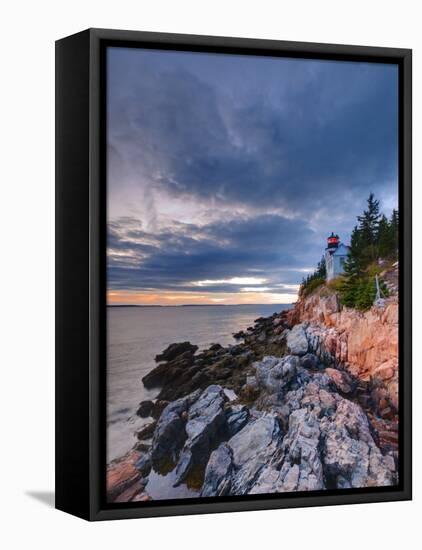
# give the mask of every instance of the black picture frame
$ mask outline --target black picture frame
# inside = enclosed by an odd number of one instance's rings
[[[412,431],[411,392],[411,317],[412,306],[411,251],[412,107],[412,51],[407,49],[339,45],[97,29],[89,29],[56,42],[56,508],[88,520],[100,520],[298,507],[408,500],[412,497],[411,435]],[[399,318],[400,377],[400,484],[396,487],[292,494],[186,500],[166,502],[107,504],[105,500],[105,380],[106,304],[105,297],[106,233],[105,150],[105,75],[104,52],[108,45],[235,54],[393,63],[399,67],[399,147],[400,283]]]

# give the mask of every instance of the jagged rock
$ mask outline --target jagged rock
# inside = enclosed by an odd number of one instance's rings
[[[239,432],[226,443],[223,443],[212,453],[205,472],[205,476],[201,496],[213,496],[225,494],[238,495],[248,494],[253,486],[258,475],[265,466],[271,459],[281,442],[281,431],[276,415],[263,415],[252,420]]]
[[[194,363],[194,356],[192,350],[187,350],[175,356],[172,360],[165,363],[161,363],[142,378],[142,382],[147,389],[158,387],[165,385],[170,385],[174,387],[184,382],[189,381],[192,377],[192,373],[187,371]],[[157,357],[161,357],[167,353],[165,352]],[[171,352],[169,356],[173,355]],[[196,348],[196,346],[191,347]]]
[[[152,442],[151,455],[153,465],[155,469],[159,470],[163,461],[176,462],[179,452],[182,447],[187,436],[185,428],[186,420],[186,413],[191,404],[195,402],[200,394],[199,390],[187,396],[170,403],[163,411],[157,423]]]
[[[210,452],[216,441],[224,435],[226,427],[226,417],[224,409],[224,404],[226,399],[223,388],[217,385],[210,385],[190,407],[188,413],[188,419],[185,427],[187,438],[179,459],[176,469],[176,479],[174,485],[176,486],[185,480],[194,465],[205,465],[209,457]]]
[[[251,363],[254,357],[254,355],[252,351],[243,351],[243,352],[236,355],[236,365],[242,368],[245,367]]]
[[[259,333],[256,338],[256,341],[261,344],[265,342],[267,337],[265,331],[263,331]]]
[[[238,397],[234,390],[226,388],[223,388],[223,391],[225,396],[229,402],[237,401]]]
[[[247,422],[249,418],[249,411],[247,407],[240,405],[232,406],[230,411],[227,415],[227,430],[230,438],[243,428]]]
[[[142,418],[146,418],[150,416],[154,405],[153,401],[149,400],[145,400],[140,403],[136,414]]]
[[[288,322],[292,324],[310,322],[307,332],[310,350],[320,357],[321,361],[332,367],[334,363],[343,366],[351,375],[366,381],[380,379],[387,394],[388,399],[398,410],[398,372],[399,368],[398,323],[399,302],[395,293],[386,299],[384,307],[373,307],[364,312],[349,308],[341,308],[337,295],[324,286],[323,292],[316,292],[298,302],[294,308],[287,313]],[[388,269],[393,278],[395,269]],[[379,410],[383,409],[383,405],[377,404]]]
[[[251,489],[250,494],[264,493],[317,490],[324,489],[324,478],[319,449],[320,431],[318,417],[314,411],[303,408],[293,412],[289,419],[289,429],[284,438],[278,455],[273,456],[270,462],[265,466]]]
[[[320,367],[320,362],[318,358],[315,354],[311,353],[306,353],[304,356],[300,357],[300,366],[307,369],[311,370],[315,370]]]
[[[187,341],[186,342],[170,344],[164,351],[155,358],[156,362],[167,361],[167,362],[171,361],[182,354],[188,352],[193,355],[198,349],[198,346],[194,345]]]
[[[144,486],[141,481],[137,481],[132,484],[124,491],[117,496],[114,500],[115,503],[119,503],[132,502],[139,498],[139,495],[144,491]]]
[[[246,385],[247,385],[253,388],[258,388],[258,383],[255,375],[249,375],[247,376],[246,377]]]
[[[250,422],[239,432],[228,441],[228,445],[232,451],[232,464],[234,469],[234,473],[231,477],[231,494],[237,495],[248,494],[253,486],[256,479],[260,472],[271,459],[279,445],[281,440],[281,431],[277,416],[268,414]]]
[[[256,371],[256,378],[260,387],[264,388],[269,393],[280,393],[288,384],[292,380],[296,373],[296,370],[299,364],[299,359],[295,356],[289,355],[282,358],[280,358],[269,356],[264,357],[262,361],[254,363]]]
[[[144,454],[139,458],[135,464],[136,469],[140,472],[143,477],[148,476],[149,472],[150,473],[152,466],[151,454],[147,453],[145,454]]]
[[[136,433],[138,440],[142,440],[149,439],[153,436],[157,423],[158,422],[154,421],[149,423],[143,427]]]
[[[351,393],[354,388],[354,384],[350,376],[345,372],[332,368],[326,368],[325,372],[330,378],[333,383],[338,390],[346,394]]]
[[[146,374],[142,379],[143,386],[148,389],[152,389],[161,385],[162,385],[165,379],[169,372],[169,365],[166,363],[164,363],[159,365]]]
[[[267,399],[266,406],[272,408],[274,413],[259,414],[256,410],[242,429],[214,452],[206,470],[202,495],[213,496],[227,491],[232,495],[319,490],[327,488],[382,486],[394,483],[395,462],[391,455],[384,457],[372,437],[366,415],[359,405],[341,396],[333,390],[332,379],[324,372],[306,373],[308,378],[296,389],[283,393],[274,400]],[[290,387],[295,386],[303,368],[295,368],[296,375],[290,382]],[[278,363],[266,360],[267,367]]]
[[[151,447],[151,444],[147,442],[139,442],[135,444],[134,450],[144,453],[149,451]]]
[[[136,451],[131,451],[119,459],[118,459],[110,463],[107,467],[107,498],[109,502],[113,502],[129,489],[140,483],[141,475],[134,465],[139,458],[139,453]]]
[[[224,348],[218,343],[213,343],[215,344],[211,344],[211,346],[209,348],[210,351],[214,351],[213,352],[222,350]]]
[[[153,418],[158,420],[161,414],[166,407],[169,403],[168,401],[164,400],[156,400],[153,405],[151,412],[151,415]]]
[[[257,385],[253,385],[245,384],[241,387],[240,396],[243,402],[251,403],[251,402],[255,401],[257,397],[259,394],[259,389]]]
[[[395,483],[390,467],[389,461],[384,457],[376,445],[370,432],[367,417],[358,405],[344,398],[338,397],[338,403],[336,413],[332,419],[323,419],[321,425],[325,438],[323,458],[327,476],[331,479],[331,484],[337,485],[338,479],[346,480],[350,487],[386,486]]]
[[[232,452],[230,446],[226,443],[222,443],[217,449],[212,452],[206,468],[203,485],[201,491],[201,497],[223,496],[229,494],[231,488],[232,460]]]
[[[132,498],[131,502],[147,502],[152,500],[152,498],[148,493],[144,492],[142,493],[137,495],[133,498]]]
[[[312,376],[308,370],[308,369],[298,366],[296,369],[296,374],[288,386],[289,389],[294,390],[298,389],[308,382],[310,381]]]
[[[294,490],[302,491],[311,490],[318,490],[324,488],[324,477],[319,448],[320,440],[320,429],[317,411],[310,408],[302,408],[292,413],[289,420],[289,430],[283,441],[283,449],[286,453],[283,465],[280,472],[280,477],[283,484],[283,490],[287,491]],[[297,471],[297,476],[291,472],[292,464],[298,466]],[[295,483],[292,482],[295,477]]]
[[[329,392],[322,388],[319,392],[319,403],[321,408],[324,415],[329,416],[335,411],[336,405],[336,400],[334,396]]]
[[[294,326],[287,335],[287,347],[291,354],[296,355],[305,355],[308,351],[308,342],[303,324],[299,324]]]

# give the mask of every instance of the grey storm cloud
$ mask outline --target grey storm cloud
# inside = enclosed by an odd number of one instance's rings
[[[120,71],[113,79],[113,60],[111,66],[109,131],[110,155],[110,171],[121,174],[124,163],[134,179],[142,172],[152,184],[164,188],[175,195],[188,194],[254,205],[289,207],[303,211],[315,207],[315,203],[337,200],[340,195],[356,196],[370,188],[375,192],[397,177],[397,76],[395,67],[358,64],[307,62],[315,69],[311,77],[306,70],[304,80],[295,69],[296,81],[289,73],[295,61],[284,62],[273,60],[272,71],[281,73],[276,77],[267,74],[267,80],[276,79],[280,87],[279,97],[269,97],[245,92],[240,100],[226,98],[220,88],[203,80],[187,67],[173,70],[170,64],[155,68],[142,57],[144,68],[126,72],[122,80]],[[259,66],[259,59],[250,58],[250,64]],[[240,74],[238,85],[243,86]],[[232,59],[234,71],[237,62]]]
[[[270,286],[301,282],[301,269],[312,267],[321,256],[325,234],[334,230],[344,235],[350,232],[370,190],[397,204],[397,70],[393,65],[258,58],[110,48],[108,56],[108,184],[112,201],[127,188],[136,200],[142,199],[153,217],[160,206],[152,201],[149,189],[173,198],[188,198],[215,209],[213,221],[200,225],[169,218],[168,229],[159,228],[154,231],[141,220],[128,217],[109,220],[109,288],[192,290],[190,283],[195,280],[222,279],[254,273],[268,279]],[[226,209],[242,207],[244,215],[227,220],[224,213],[215,222],[220,205]],[[225,283],[207,288],[214,291],[233,290]]]
[[[263,215],[247,220],[235,220],[223,225],[215,223],[202,228],[191,224],[180,224],[170,230],[153,234],[143,231],[138,220],[129,221],[119,220],[109,225],[108,246],[110,251],[108,259],[108,283],[111,288],[193,290],[191,282],[209,280],[225,280],[235,277],[259,277],[267,279],[266,285],[280,291],[284,284],[295,284],[304,261],[312,262],[314,249],[314,236],[310,230],[299,230],[300,221],[287,219],[274,215]],[[234,286],[228,283],[200,287],[202,291],[233,291]]]

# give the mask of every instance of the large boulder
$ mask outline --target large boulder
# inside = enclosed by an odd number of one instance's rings
[[[158,422],[154,421],[147,424],[140,429],[136,434],[138,439],[140,440],[144,440],[149,439],[153,436],[157,423]]]
[[[201,493],[201,497],[223,496],[230,493],[231,485],[231,476],[233,468],[232,457],[232,451],[230,447],[227,443],[222,443],[218,448],[211,453],[206,469]]]
[[[212,454],[207,465],[201,496],[243,495],[249,493],[261,471],[276,452],[281,442],[281,431],[276,415],[263,415],[252,420],[241,430],[226,443],[222,443]]]
[[[144,386],[148,389],[163,386],[176,386],[187,381],[190,381],[192,377],[192,372],[187,372],[194,364],[194,355],[191,350],[187,350],[178,354],[171,360],[160,364],[145,375],[142,379]],[[162,355],[156,357],[161,357],[165,355],[165,351]]]
[[[139,458],[135,464],[135,466],[142,476],[146,477],[150,473],[152,466],[151,456],[150,453],[145,453]]]
[[[168,362],[173,360],[177,357],[187,352],[193,355],[198,349],[198,346],[194,345],[187,341],[183,342],[170,344],[163,352],[155,357],[156,362],[166,361]]]
[[[320,361],[316,355],[312,353],[306,353],[304,356],[300,357],[300,364],[302,367],[312,371],[314,371],[322,366],[320,363]]]
[[[380,486],[387,486],[396,483],[394,459],[389,455],[384,456],[374,440],[366,414],[360,406],[335,392],[332,378],[324,370],[313,373],[297,366],[296,374],[284,391],[277,395],[275,400],[269,395],[266,401],[260,399],[259,404],[271,412],[264,413],[251,408],[246,425],[226,442],[221,444],[212,454],[207,466],[201,494],[205,496],[255,494]],[[306,377],[301,381],[301,369],[305,371]],[[274,368],[277,362],[263,362],[269,364]],[[266,373],[264,380],[269,379]]]
[[[248,423],[245,427],[227,442],[232,452],[232,462],[234,473],[231,477],[231,494],[236,495],[248,494],[253,486],[257,477],[260,472],[271,459],[279,446],[281,441],[281,431],[277,416],[269,414],[261,417]]]
[[[256,371],[256,378],[259,386],[271,394],[274,393],[280,393],[291,382],[295,375],[299,362],[298,357],[291,355],[289,355],[282,358],[267,356],[261,361],[254,363]]]
[[[303,408],[293,412],[289,419],[289,429],[283,440],[279,455],[274,455],[271,460],[263,469],[250,491],[251,494],[280,492],[319,490],[324,488],[324,480],[323,467],[321,462],[319,449],[320,439],[320,432],[318,418],[314,411]]]
[[[341,371],[337,369],[331,368],[326,368],[325,372],[329,377],[336,389],[345,394],[351,393],[355,389],[355,384],[350,375],[344,371]]]
[[[146,418],[150,416],[151,416],[152,410],[154,406],[154,405],[153,401],[149,400],[143,400],[139,405],[139,407],[136,414],[142,418]]]
[[[187,437],[176,468],[176,479],[174,485],[176,486],[183,482],[189,474],[190,470],[195,466],[205,466],[208,460],[211,450],[225,434],[227,425],[224,404],[227,398],[222,387],[217,385],[210,385],[189,408],[187,422],[185,428]]]
[[[376,444],[371,434],[367,418],[360,406],[353,402],[338,396],[336,412],[332,419],[322,419],[321,428],[324,433],[324,446],[322,453],[326,475],[330,485],[334,487],[347,488],[351,487],[355,488],[377,486],[388,486],[394,484],[394,479],[390,462],[388,458],[383,456]]]
[[[287,348],[291,354],[300,356],[305,355],[308,351],[308,340],[306,334],[305,326],[302,324],[298,324],[293,327],[287,334]]]
[[[163,468],[164,463],[169,464],[174,463],[178,460],[178,455],[186,439],[187,435],[185,430],[187,411],[200,395],[199,390],[187,396],[172,402],[164,409],[157,423],[152,442],[151,452],[152,464],[157,471]]]
[[[169,403],[168,401],[164,400],[156,400],[153,405],[151,412],[151,416],[155,419],[159,419],[159,418],[163,411]]]
[[[231,408],[226,415],[228,436],[231,437],[234,435],[244,427],[249,419],[249,409],[245,406],[240,405],[236,405],[231,407]]]

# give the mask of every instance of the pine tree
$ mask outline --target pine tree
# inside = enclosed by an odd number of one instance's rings
[[[303,278],[299,291],[300,296],[306,295],[314,290],[319,286],[325,283],[326,277],[326,264],[325,259],[323,256],[319,262],[318,262],[316,270],[312,274],[308,274],[306,278]]]
[[[341,283],[340,292],[343,303],[347,306],[354,307],[356,303],[359,279],[362,273],[362,264],[360,255],[361,245],[361,233],[356,225],[352,232],[349,249],[349,254],[344,266],[344,272]]]
[[[379,257],[384,258],[389,258],[393,256],[395,248],[394,234],[394,230],[393,226],[389,222],[386,216],[382,215],[378,224],[377,245],[378,253]]]
[[[364,259],[362,256],[362,250],[366,243],[364,240],[364,237],[359,227],[355,226],[351,234],[350,244],[349,249],[349,254],[344,267],[344,272],[346,277],[357,276],[361,275],[363,271],[366,264]]]
[[[318,263],[316,273],[317,277],[325,279],[327,274],[326,271],[326,263],[325,258],[323,255],[321,259]]]
[[[379,201],[375,199],[374,194],[371,192],[367,200],[367,208],[362,215],[357,217],[359,224],[358,228],[360,236],[361,249],[359,253],[363,260],[368,263],[377,259],[377,246],[378,229],[380,217],[379,205]]]
[[[392,234],[392,239],[394,247],[393,255],[396,259],[398,257],[399,239],[399,215],[398,210],[394,209],[391,216],[390,223],[391,230]]]

